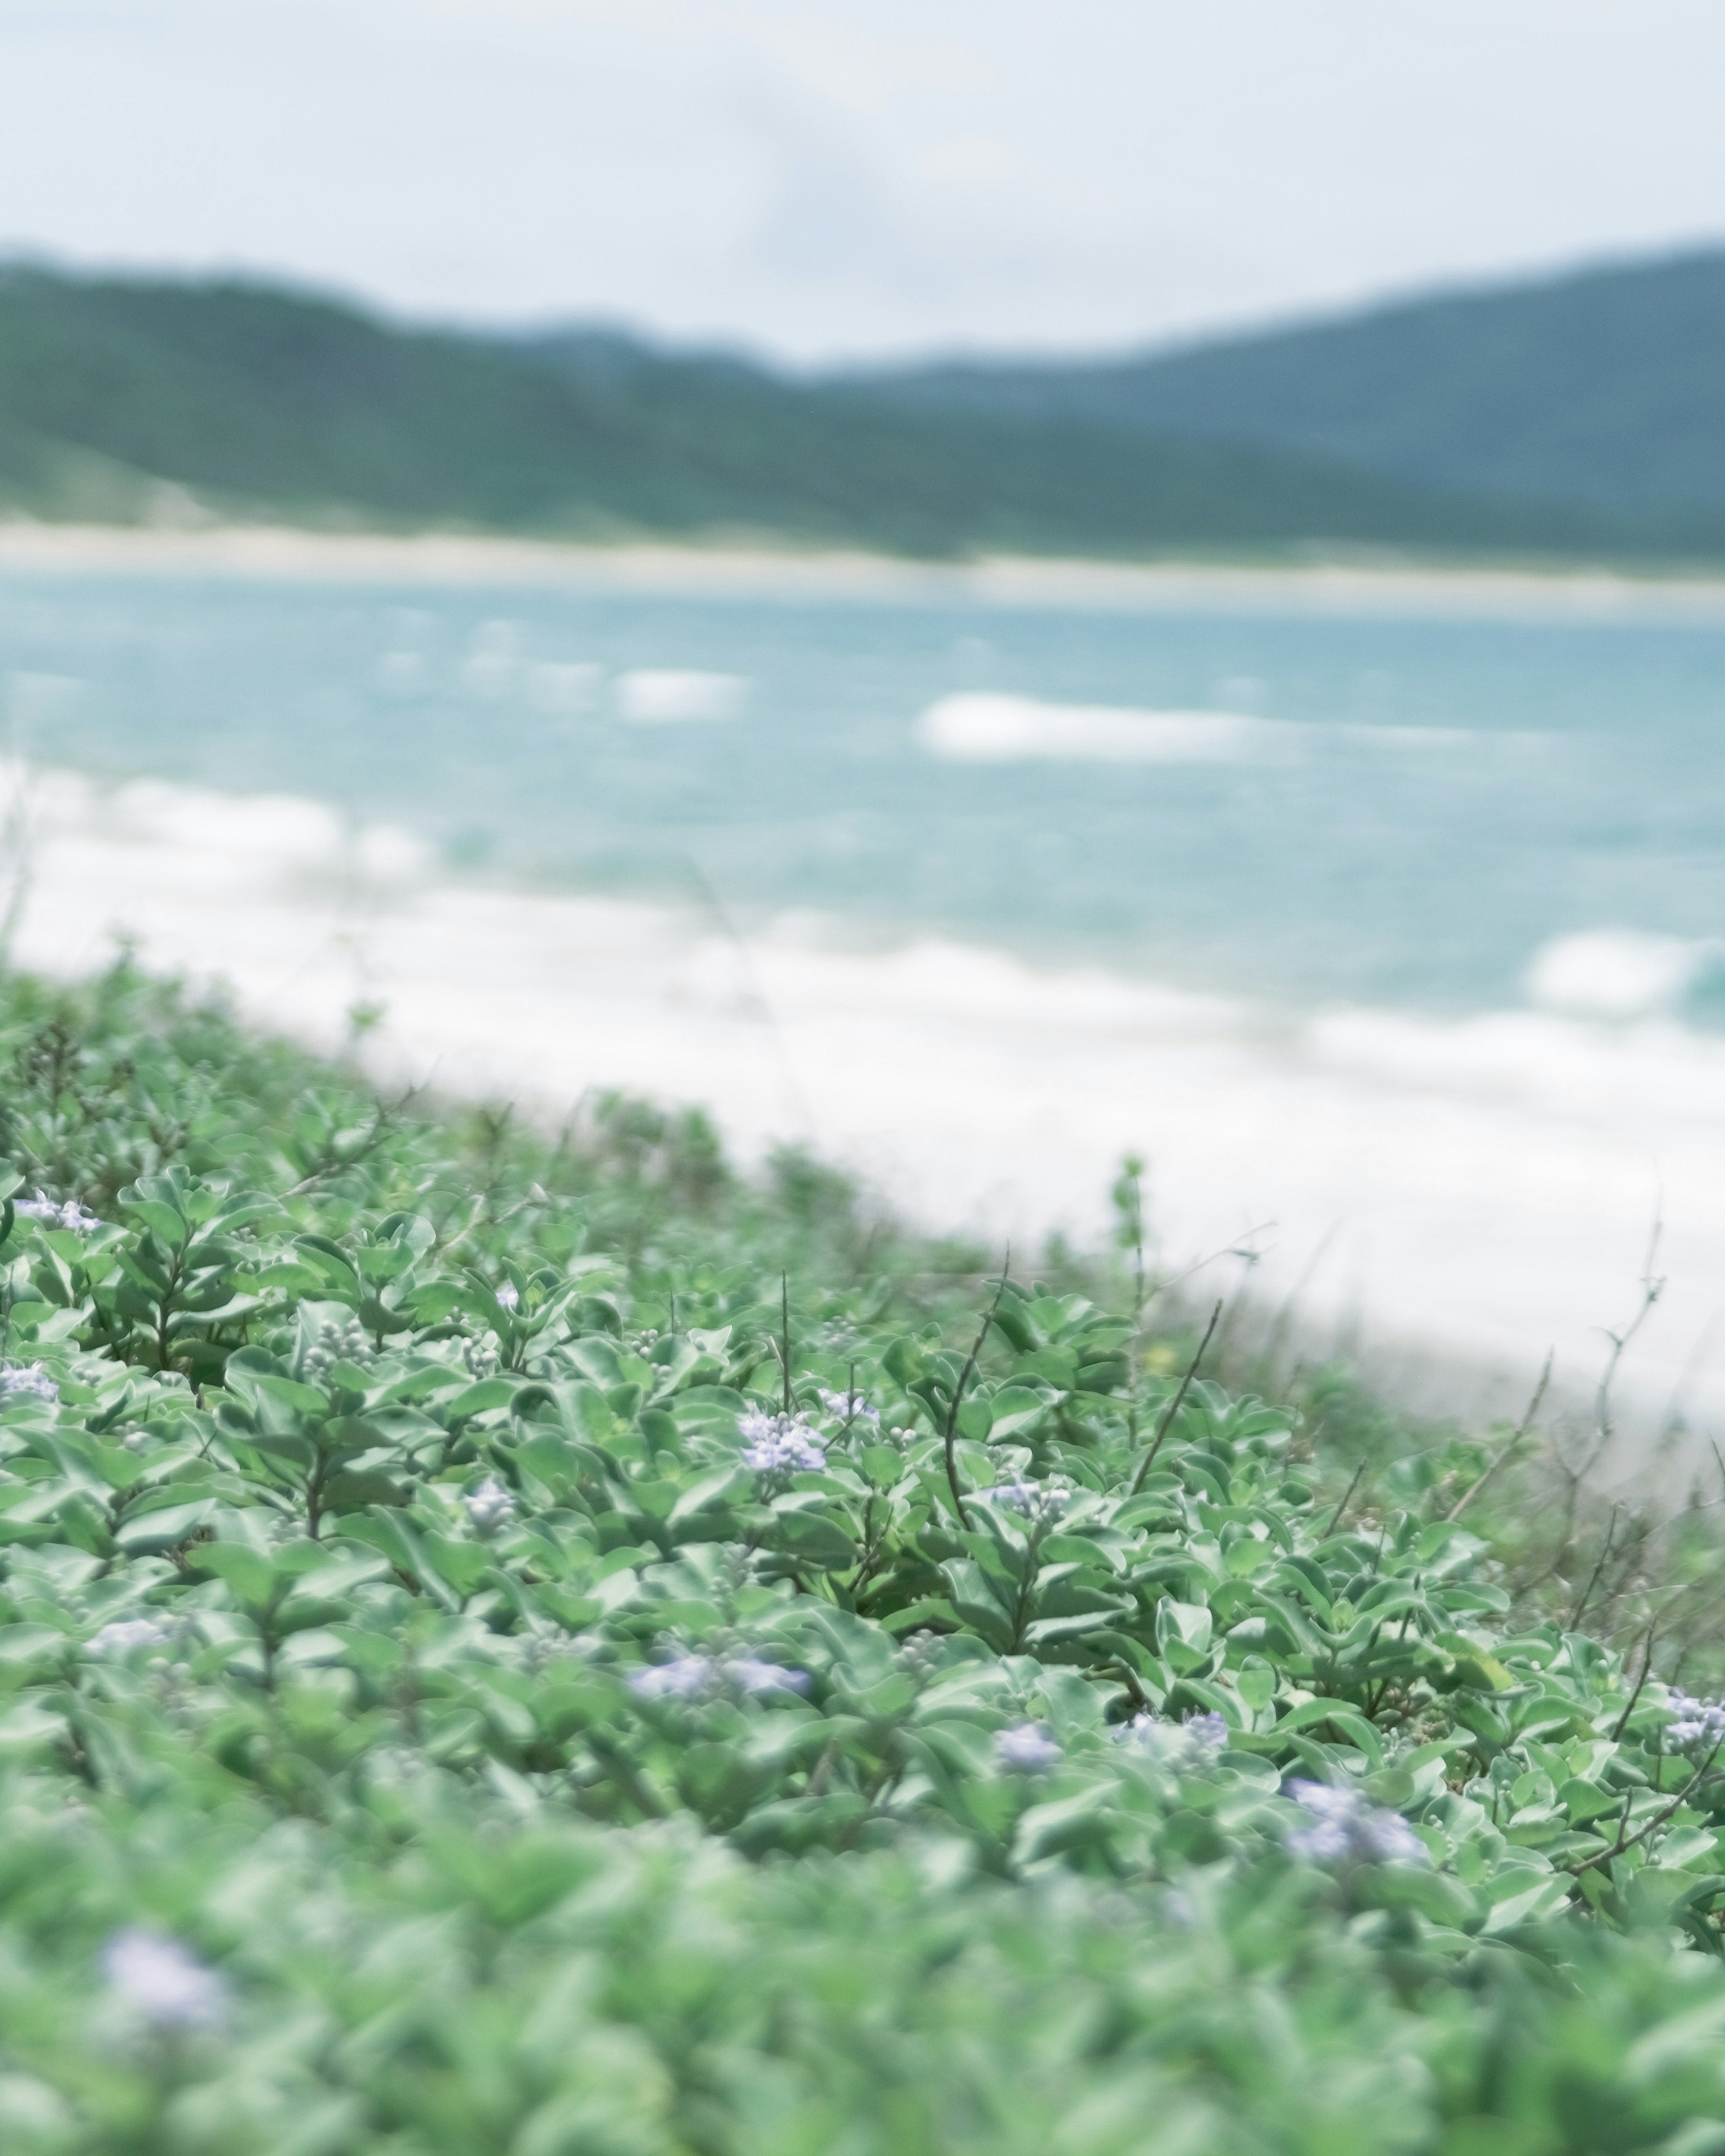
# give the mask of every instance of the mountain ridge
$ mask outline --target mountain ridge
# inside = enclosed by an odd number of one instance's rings
[[[19,262],[0,269],[0,507],[39,516],[137,521],[167,489],[222,515],[327,523],[509,531],[547,536],[747,536],[937,557],[987,551],[1137,557],[1184,551],[1284,551],[1314,544],[1481,554],[1725,553],[1725,399],[1717,430],[1718,482],[1666,497],[1624,489],[1517,493],[1465,459],[1383,443],[1384,398],[1337,430],[1334,389],[1313,418],[1310,336],[1367,337],[1365,377],[1384,377],[1368,317],[1131,359],[793,375],[739,352],[679,351],[608,324],[567,324],[504,332],[401,323],[346,300],[251,278],[95,277]],[[1725,254],[1717,258],[1718,339],[1725,343]],[[1387,310],[1394,319],[1455,306],[1439,299]],[[1712,410],[1701,385],[1682,408]]]
[[[1079,362],[958,360],[868,371],[874,393],[919,409],[988,410],[1000,417],[1082,416],[1119,429],[1220,440],[1342,462],[1362,471],[1489,498],[1568,503],[1676,532],[1725,517],[1725,247],[1585,264],[1541,276],[1448,287],[1257,328]]]

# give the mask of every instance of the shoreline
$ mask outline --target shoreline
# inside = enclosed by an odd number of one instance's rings
[[[608,1086],[706,1109],[745,1164],[784,1141],[808,1142],[916,1223],[1034,1252],[1052,1231],[1093,1246],[1108,1232],[1106,1189],[1127,1151],[1147,1158],[1148,1204],[1168,1270],[1204,1259],[1193,1293],[1276,1304],[1296,1292],[1310,1337],[1349,1328],[1382,1367],[1449,1367],[1465,1400],[1523,1399],[1548,1343],[1556,1348],[1558,1398],[1580,1398],[1597,1378],[1606,1335],[1633,1312],[1652,1220],[1663,1209],[1668,1290],[1623,1377],[1625,1419],[1649,1433],[1684,1387],[1700,1428],[1725,1419],[1725,1353],[1712,1358],[1725,1268],[1725,1043],[1653,1023],[1607,1028],[1526,1012],[1443,1021],[1334,1008],[1296,1018],[1089,970],[1040,971],[1002,952],[924,937],[886,951],[845,950],[813,926],[782,922],[742,945],[689,911],[636,901],[439,881],[405,834],[352,830],[321,803],[284,797],[234,798],[147,781],[105,793],[69,773],[35,773],[18,963],[64,978],[91,972],[129,935],[148,968],[227,988],[244,1018],[326,1050],[342,1046],[356,1006],[382,1007],[365,1058],[376,1081],[507,1100],[553,1123]]]
[[[1028,608],[1102,612],[1210,609],[1538,619],[1715,620],[1725,616],[1725,575],[1589,565],[1533,567],[1378,557],[1340,550],[1301,562],[1120,561],[1004,556],[936,563],[863,552],[646,541],[600,544],[439,531],[404,534],[321,531],[283,525],[217,525],[193,527],[85,526],[0,519],[0,571],[70,574],[118,573],[382,585],[536,587],[875,603]]]

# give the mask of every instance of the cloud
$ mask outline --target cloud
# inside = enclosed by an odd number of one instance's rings
[[[7,125],[0,131],[0,241],[93,261],[244,264],[370,292],[399,308],[475,317],[623,315],[675,334],[737,336],[803,356],[963,343],[1073,347],[1127,341],[1422,281],[1725,231],[1725,166],[1717,155],[1716,84],[1725,59],[1725,18],[1713,1],[1455,0],[1442,12],[1384,8],[1378,0],[1229,0],[1201,10],[1158,0],[109,0],[105,5],[0,0],[7,54]]]

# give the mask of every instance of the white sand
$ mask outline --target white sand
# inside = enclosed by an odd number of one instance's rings
[[[1129,563],[1008,557],[934,565],[862,552],[775,548],[771,545],[573,544],[452,532],[398,535],[310,531],[295,527],[200,526],[181,529],[69,526],[0,518],[0,567],[83,574],[94,571],[382,584],[528,585],[934,603],[1137,611],[1240,608],[1540,618],[1613,615],[1671,619],[1725,613],[1725,578],[1703,574],[1625,572],[1609,567],[1445,566],[1359,550],[1281,564],[1179,562]]]
[[[934,1225],[971,1224],[1027,1250],[1052,1225],[1092,1237],[1104,1224],[1106,1185],[1128,1147],[1148,1158],[1155,1213],[1170,1259],[1247,1246],[1262,1251],[1260,1288],[1284,1292],[1322,1251],[1305,1302],[1320,1314],[1359,1305],[1367,1328],[1525,1376],[1554,1344],[1561,1374],[1579,1389],[1599,1364],[1600,1332],[1632,1312],[1651,1221],[1662,1203],[1668,1291],[1626,1372],[1630,1396],[1656,1418],[1683,1376],[1697,1422],[1725,1407],[1725,1369],[1709,1366],[1703,1335],[1725,1298],[1725,1045],[1650,1022],[1612,1028],[1522,1013],[1448,1024],[1340,1010],[1294,1026],[1237,1005],[1081,973],[1041,976],[1000,955],[929,942],[889,954],[848,952],[787,929],[740,950],[707,921],[642,905],[455,886],[429,879],[413,840],[388,831],[349,834],[317,803],[279,799],[239,803],[150,783],[104,796],[64,773],[33,778],[28,896],[16,947],[20,962],[67,975],[101,964],[124,930],[151,966],[229,983],[244,1011],[318,1044],[336,1042],[356,1001],[386,1007],[372,1050],[380,1074],[510,1096],[560,1116],[589,1088],[619,1086],[709,1106],[744,1155],[795,1137],[860,1168],[911,1214]],[[1239,1286],[1243,1262],[1224,1255],[1203,1276],[1219,1294]]]

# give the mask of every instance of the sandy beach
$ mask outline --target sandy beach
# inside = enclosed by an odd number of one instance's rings
[[[709,1106],[743,1158],[794,1139],[851,1167],[911,1216],[1031,1252],[1052,1229],[1090,1241],[1106,1229],[1106,1189],[1127,1151],[1145,1158],[1163,1262],[1200,1265],[1199,1290],[1275,1301],[1295,1291],[1317,1338],[1337,1327],[1445,1371],[1448,1400],[1502,1410],[1527,1387],[1549,1346],[1568,1398],[1584,1397],[1615,1327],[1633,1314],[1655,1220],[1666,1289],[1623,1373],[1623,1394],[1646,1430],[1681,1408],[1700,1439],[1725,1409],[1725,1355],[1712,1353],[1725,1303],[1725,1042],[1644,1014],[1611,1023],[1526,1008],[1446,1021],[1333,1006],[1302,1017],[1087,970],[1039,970],[1000,952],[926,937],[862,950],[818,916],[779,919],[741,939],[712,912],[450,880],[407,832],[352,825],[320,802],[281,795],[239,798],[150,780],[103,788],[69,773],[12,767],[3,788],[21,811],[3,874],[21,893],[17,959],[67,977],[103,963],[123,934],[151,967],[226,988],[248,1015],[325,1047],[344,1041],[354,1005],[382,1009],[365,1050],[379,1079],[506,1097],[549,1119],[608,1086]],[[454,535],[399,537],[268,529],[120,530],[0,523],[0,567],[51,578],[102,574],[392,587],[550,587],[1029,608],[1186,613],[1207,608],[1673,621],[1725,617],[1725,581],[1326,560],[1284,566],[993,562],[942,565],[732,547],[582,547]]]
[[[1652,1222],[1665,1221],[1658,1265],[1671,1283],[1624,1376],[1645,1427],[1681,1392],[1698,1430],[1725,1404],[1725,1374],[1709,1358],[1725,1267],[1725,1045],[1651,1022],[1609,1029],[1523,1011],[1450,1024],[1337,1009],[1296,1024],[1233,1002],[1126,983],[1099,972],[1039,973],[1006,956],[935,941],[860,952],[806,920],[741,942],[711,917],[633,902],[470,886],[442,880],[405,832],[351,829],[318,803],[276,797],[239,800],[147,781],[105,792],[69,773],[11,772],[29,837],[11,850],[8,880],[23,877],[17,959],[67,976],[100,965],[125,934],[150,967],[226,986],[251,1018],[324,1046],[342,1041],[355,1004],[382,1009],[366,1050],[379,1078],[506,1098],[551,1119],[610,1086],[709,1106],[743,1158],[792,1138],[852,1167],[912,1217],[1033,1251],[1053,1228],[1086,1240],[1104,1229],[1106,1185],[1127,1149],[1145,1156],[1163,1260],[1179,1266],[1204,1259],[1203,1291],[1299,1295],[1310,1319],[1450,1358],[1500,1407],[1554,1347],[1560,1381],[1580,1396],[1602,1359],[1603,1331],[1632,1314]]]
[[[97,572],[393,585],[541,586],[901,601],[1123,611],[1242,607],[1427,615],[1497,613],[1520,619],[1610,615],[1657,619],[1725,615],[1725,577],[1674,572],[1633,573],[1613,566],[1451,563],[1321,548],[1286,561],[1123,562],[1009,557],[934,563],[858,552],[781,549],[765,541],[705,545],[648,542],[597,545],[447,531],[398,535],[200,523],[122,528],[0,519],[0,567],[84,574]]]

